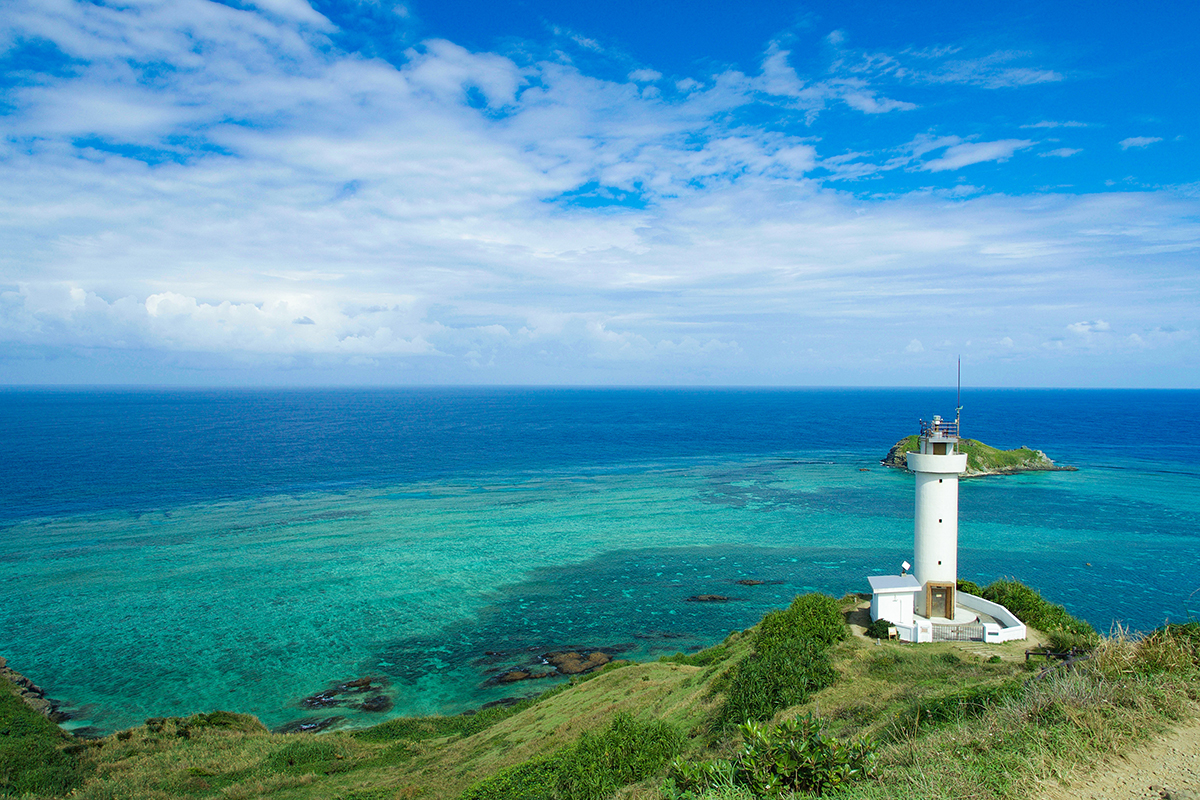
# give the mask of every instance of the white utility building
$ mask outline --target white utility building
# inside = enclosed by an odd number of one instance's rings
[[[958,477],[967,468],[967,454],[959,452],[959,416],[951,423],[936,416],[928,423],[921,420],[917,451],[906,453],[907,467],[915,474],[914,565],[912,574],[868,576],[872,592],[871,620],[888,620],[896,629],[901,640],[915,642],[941,640],[973,640],[999,642],[1026,638],[1026,627],[1003,606],[957,590]]]

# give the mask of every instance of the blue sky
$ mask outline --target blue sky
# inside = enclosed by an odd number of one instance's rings
[[[966,385],[1200,387],[1199,12],[1194,4],[730,3],[431,2],[262,0],[257,2],[5,0],[0,39],[0,383],[141,383],[201,385],[426,384],[933,385],[950,383],[961,355]]]

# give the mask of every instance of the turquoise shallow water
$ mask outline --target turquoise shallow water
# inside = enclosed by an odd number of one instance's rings
[[[340,710],[350,724],[368,724],[396,714],[454,713],[511,695],[543,690],[544,683],[495,686],[488,677],[562,647],[605,647],[638,659],[709,645],[804,591],[864,591],[869,573],[892,572],[912,553],[912,478],[877,466],[890,437],[879,448],[822,446],[754,453],[674,456],[639,462],[586,463],[574,471],[557,462],[538,469],[461,469],[437,478],[374,479],[353,485],[252,492],[145,507],[146,503],[45,515],[11,515],[0,531],[0,653],[76,711],[75,725],[106,731],[140,723],[145,717],[225,709],[257,714],[271,727],[312,715],[298,701],[332,683],[369,674],[387,679],[395,708],[382,715]],[[1073,461],[1081,470],[964,481],[961,488],[960,576],[982,583],[1012,574],[1105,630],[1117,619],[1142,629],[1200,610],[1190,596],[1200,585],[1200,476],[1179,459],[1154,459],[1141,450],[1101,453],[1078,445]],[[688,602],[696,594],[726,594],[728,603]],[[742,587],[743,577],[766,582]]]

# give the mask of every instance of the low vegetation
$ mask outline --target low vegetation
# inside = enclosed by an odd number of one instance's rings
[[[1048,602],[1035,590],[1011,579],[996,581],[982,589],[970,581],[959,581],[958,588],[1004,606],[1029,626],[1048,635],[1051,650],[1058,652],[1090,650],[1099,643],[1100,637],[1093,627],[1087,622],[1074,617],[1062,606]]]
[[[77,756],[80,746],[76,744],[54,724],[25,705],[4,679],[0,677],[0,796],[40,795],[45,796],[65,795],[82,783],[88,771]]]
[[[966,476],[985,474],[1013,472],[1033,469],[1038,470],[1060,469],[1044,453],[1024,446],[1008,450],[1001,450],[976,440],[964,438],[958,441],[958,451],[967,454]],[[897,442],[885,463],[892,463],[891,459],[901,460],[898,466],[906,466],[906,454],[910,452],[920,452],[919,435],[913,434]],[[1061,467],[1061,469],[1074,469],[1069,467]]]
[[[712,648],[648,663],[619,662],[511,706],[458,716],[395,719],[372,728],[317,734],[269,734],[254,717],[222,712],[159,720],[94,741],[72,740],[0,686],[0,797],[164,800],[168,798],[282,798],[478,800],[530,799],[718,800],[835,795],[852,800],[892,798],[1024,798],[1045,779],[1073,780],[1105,755],[1122,751],[1200,708],[1200,623],[1166,626],[1141,637],[1124,633],[1104,637],[1019,583],[1003,581],[975,591],[1009,606],[1028,623],[1086,644],[1090,653],[1069,663],[1023,657],[1027,642],[996,646],[984,657],[950,643],[915,646],[851,635],[844,618],[859,601],[808,594]]]

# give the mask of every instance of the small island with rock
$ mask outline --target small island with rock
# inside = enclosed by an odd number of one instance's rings
[[[962,477],[1012,474],[1033,471],[1076,471],[1076,466],[1059,466],[1042,451],[1023,446],[1015,449],[1001,450],[973,439],[959,439],[958,451],[967,454],[967,467]],[[919,451],[918,435],[914,434],[898,441],[889,451],[881,463],[885,466],[908,470],[907,453]]]

